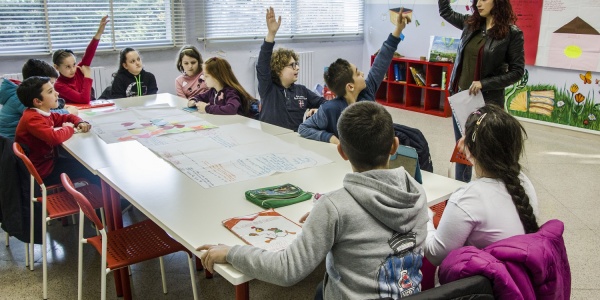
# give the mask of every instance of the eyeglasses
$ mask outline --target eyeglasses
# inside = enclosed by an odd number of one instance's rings
[[[295,69],[299,68],[300,65],[299,62],[293,62],[289,64],[285,67],[292,67],[290,68]]]
[[[484,113],[481,117],[479,117],[478,121],[477,119],[475,131],[473,133],[472,137],[472,141],[475,142],[476,136],[479,126],[484,118],[487,114],[488,113]]]

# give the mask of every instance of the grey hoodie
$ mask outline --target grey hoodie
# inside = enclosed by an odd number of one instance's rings
[[[420,283],[422,276],[419,271],[423,254],[422,245],[426,237],[427,214],[425,193],[421,185],[414,180],[403,168],[388,170],[373,170],[361,173],[346,174],[342,188],[327,194],[320,198],[315,205],[299,236],[287,249],[277,252],[270,252],[251,246],[233,246],[226,258],[235,268],[248,275],[264,281],[283,286],[291,286],[303,279],[311,272],[326,258],[327,273],[324,282],[324,299],[365,299],[385,297],[399,298],[420,291]]]

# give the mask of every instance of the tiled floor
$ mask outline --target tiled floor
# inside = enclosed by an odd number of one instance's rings
[[[594,254],[600,247],[600,187],[597,183],[600,177],[600,135],[585,134],[526,122],[522,122],[527,130],[526,154],[522,161],[525,171],[533,181],[540,201],[540,224],[550,219],[561,219],[565,224],[565,236],[572,274],[572,299],[600,299],[600,273],[596,271],[600,263],[600,257]],[[77,299],[77,226],[62,227],[56,222],[50,226],[49,267],[49,299]],[[151,261],[132,267],[133,294],[136,299],[192,299],[186,259],[183,254],[173,254],[165,260],[169,293],[162,295],[158,261]],[[0,247],[0,299],[40,299],[42,295],[41,251],[36,247],[36,269],[32,272],[24,268],[24,245],[12,237],[9,248]],[[447,175],[450,157],[454,144],[451,119],[436,117],[390,108],[395,122],[421,129],[428,140],[433,161],[435,173]],[[252,299],[311,299],[314,294],[314,287],[321,280],[324,270],[322,266],[305,280],[291,288],[284,288],[257,281],[251,281],[250,294]],[[84,299],[98,298],[100,289],[99,257],[91,247],[85,247],[84,263]],[[217,275],[212,280],[205,279],[202,272],[198,272],[199,290],[202,299],[232,299],[235,290],[227,281]],[[126,222],[134,222],[144,217],[137,211],[124,213]],[[108,279],[108,299],[115,299],[113,279]],[[4,245],[4,232],[0,231],[0,245]],[[90,226],[87,231],[93,232]]]

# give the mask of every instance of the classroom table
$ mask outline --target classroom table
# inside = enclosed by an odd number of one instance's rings
[[[97,175],[99,169],[111,166],[119,166],[128,161],[136,161],[141,162],[157,160],[163,160],[154,153],[136,141],[130,141],[108,144],[93,133],[78,133],[62,144],[63,148],[84,165],[88,170]],[[187,100],[167,93],[119,99],[114,100],[115,106],[102,107],[90,111],[95,112],[107,111],[131,107],[158,105],[167,105],[173,107],[184,108],[187,104]],[[224,116],[196,113],[194,114],[217,126],[232,124],[242,124],[273,135],[292,133],[291,130],[238,115]],[[112,188],[103,181],[102,186],[103,197],[105,201],[105,207],[107,211],[107,226],[109,230],[122,227],[121,215],[114,212],[120,211],[120,206],[110,198],[119,197]],[[131,299],[128,276],[126,270],[114,271],[117,296],[122,296],[126,299]],[[79,116],[86,119],[86,111],[82,110]]]
[[[265,210],[244,199],[244,191],[260,187],[292,183],[308,191],[323,193],[341,188],[345,174],[352,172],[350,164],[339,156],[335,145],[301,138],[298,134],[286,129],[239,116],[218,116],[201,114],[201,117],[216,125],[222,125],[239,123],[279,137],[283,140],[326,157],[333,162],[324,165],[208,188],[204,188],[173,166],[136,141],[107,144],[92,133],[77,134],[63,145],[70,153],[101,178],[105,203],[109,208],[111,228],[119,228],[122,224],[119,203],[122,196],[196,255],[200,255],[196,248],[205,244],[217,244],[240,245],[244,243],[220,223],[226,219],[250,214]],[[429,206],[448,199],[450,194],[464,183],[435,174],[421,171]],[[253,278],[241,273],[228,264],[217,264],[214,270],[235,286],[237,299],[247,299],[249,294],[248,283]],[[155,95],[115,100],[119,106],[136,106],[163,103],[181,107],[185,100],[168,94]],[[294,222],[312,208],[312,200],[276,209]],[[120,280],[115,272],[117,286],[123,283],[123,292],[127,297],[129,280],[125,269]]]

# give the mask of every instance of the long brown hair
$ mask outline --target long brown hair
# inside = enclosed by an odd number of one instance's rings
[[[233,88],[237,91],[240,96],[242,104],[242,110],[246,115],[249,110],[250,104],[254,99],[241,85],[235,76],[229,63],[224,59],[216,57],[212,57],[205,61],[204,66],[204,72],[209,74],[217,80],[218,80],[220,84],[224,86],[228,86]]]
[[[526,133],[519,121],[495,104],[488,104],[471,114],[466,122],[465,139],[465,144],[471,154],[475,159],[477,166],[483,170],[486,177],[499,179],[503,182],[513,201],[524,229],[525,233],[537,232],[539,227],[527,194],[519,178],[521,167],[519,160],[524,148],[524,140]]]
[[[494,6],[490,13],[494,21],[494,25],[486,34],[495,40],[506,38],[510,30],[510,26],[517,22],[517,17],[512,8],[512,6],[509,0],[494,0]],[[472,6],[473,14],[467,19],[466,23],[469,27],[470,30],[476,30],[480,28],[481,24],[485,24],[485,18],[481,17],[476,6],[478,0],[474,0]]]

